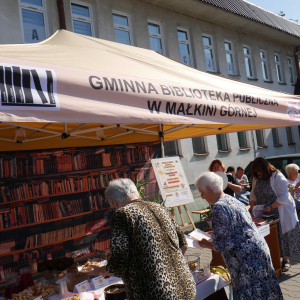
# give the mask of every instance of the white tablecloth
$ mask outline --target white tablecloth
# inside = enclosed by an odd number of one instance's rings
[[[232,294],[230,285],[224,279],[218,275],[214,274],[211,275],[213,276],[211,276],[204,281],[197,284],[196,287],[197,294],[195,300],[200,300],[204,299],[218,290],[224,288],[227,295],[228,299],[231,299]]]

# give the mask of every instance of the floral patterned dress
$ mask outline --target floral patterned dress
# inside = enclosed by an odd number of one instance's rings
[[[255,224],[253,222],[250,214],[245,206],[241,202],[228,195],[222,196],[214,206],[212,221],[212,229],[213,245],[214,249],[223,255],[224,260],[232,278],[233,288],[233,299],[238,300],[254,299],[257,300],[279,300],[283,299],[282,293],[273,267],[268,246],[265,241],[260,235]]]
[[[281,223],[279,221],[277,224],[278,239],[279,241],[280,253],[281,257],[287,257],[285,256],[291,257],[296,255],[300,255],[300,226],[298,222],[294,228],[287,232],[283,234],[282,233]],[[257,199],[257,205],[264,205],[265,207],[269,206],[276,201],[277,197],[270,184],[270,179],[266,180],[263,180],[259,177],[256,184],[254,193]],[[277,207],[272,212],[275,216],[275,217],[279,218],[279,212]]]

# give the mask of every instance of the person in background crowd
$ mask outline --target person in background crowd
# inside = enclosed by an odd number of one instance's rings
[[[239,166],[236,171],[235,176],[235,178],[238,184],[241,185],[242,189],[242,192],[240,193],[236,193],[236,198],[243,202],[245,205],[249,205],[250,192],[246,189],[250,189],[250,187],[249,182],[247,177],[244,173],[244,169],[243,168]],[[238,199],[241,198],[243,199]],[[245,204],[244,202],[245,200]]]
[[[300,174],[298,173],[299,169],[299,166],[295,164],[290,164],[286,166],[285,171],[288,176],[287,181],[292,185],[293,185],[295,190],[298,201],[296,201],[296,209],[300,209]]]
[[[231,173],[232,176],[235,176],[235,172],[236,174],[235,169],[233,166],[229,166],[227,169],[226,173]]]
[[[106,267],[99,269],[102,276],[113,276],[121,277],[126,287],[127,299],[132,300],[165,299],[163,300],[193,300],[196,295],[195,282],[184,257],[185,252],[187,249],[187,244],[184,236],[178,225],[171,215],[168,209],[159,204],[145,201],[140,199],[139,194],[135,185],[130,179],[117,179],[110,182],[108,187],[105,192],[105,196],[108,202],[116,211],[113,216],[111,223],[111,241],[110,245],[111,255]]]
[[[212,242],[204,239],[198,242],[201,247],[206,248],[213,249],[221,253],[223,257],[232,279],[233,297],[234,300],[244,300],[248,299],[263,300],[282,300],[283,296],[272,264],[269,248],[265,240],[260,234],[252,219],[250,214],[245,206],[234,198],[226,194],[222,191],[223,187],[223,179],[210,171],[200,174],[195,184],[201,195],[209,204],[214,205],[214,209],[212,215]]]
[[[230,174],[226,174],[228,179],[228,183],[227,188],[223,192],[229,195],[234,196],[234,193],[240,193],[242,190],[241,186],[238,185],[234,178],[232,174],[228,173]],[[217,159],[212,161],[209,167],[209,171],[214,172],[219,172],[217,171],[224,172],[225,172],[226,169],[225,166],[220,160]]]
[[[295,202],[288,191],[288,183],[284,175],[266,160],[262,157],[258,157],[253,161],[251,169],[253,177],[252,186],[252,190],[250,194],[250,211],[252,211],[254,205],[264,205],[264,212],[273,214],[281,220],[277,224],[278,237],[281,257],[283,257],[282,264],[282,268],[283,272],[288,271],[291,266],[289,262],[289,257],[300,255],[300,228],[295,206]]]

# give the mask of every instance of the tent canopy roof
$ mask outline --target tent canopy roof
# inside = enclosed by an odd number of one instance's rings
[[[37,44],[15,45],[0,45],[0,86],[1,94],[0,117],[0,142],[2,151],[100,145],[107,145],[153,141],[158,141],[162,135],[165,141],[189,137],[255,129],[299,125],[299,97],[270,90],[202,72],[161,55],[153,51],[80,35],[64,30],[60,30],[46,40]]]

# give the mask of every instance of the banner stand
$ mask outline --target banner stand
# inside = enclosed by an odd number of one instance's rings
[[[186,206],[186,204],[181,204],[181,205],[169,207],[172,208],[178,208],[179,214],[182,222],[182,226],[181,224],[180,226],[184,227],[191,224],[192,225],[194,230],[196,229],[196,227],[190,215]],[[189,223],[185,223],[181,210],[180,206],[183,206],[185,210],[190,221]],[[175,219],[175,211],[173,210],[172,209],[171,213],[174,219]]]

